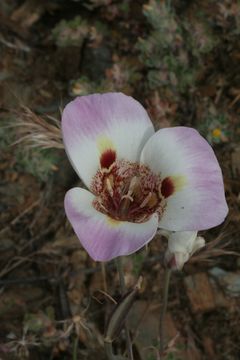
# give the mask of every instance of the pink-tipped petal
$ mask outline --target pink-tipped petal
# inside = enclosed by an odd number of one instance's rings
[[[177,127],[173,128],[166,128],[160,130],[149,139],[144,148],[141,155],[141,162],[149,166],[152,171],[160,175],[162,179],[162,194],[166,199],[166,208],[160,220],[159,227],[169,230],[176,231],[190,231],[207,229],[219,225],[225,218],[228,212],[224,191],[222,173],[214,153],[211,147],[203,137],[194,129],[186,127]]]
[[[79,97],[67,105],[63,111],[62,120],[62,129],[65,148],[69,158],[75,170],[89,188],[93,177],[96,173],[100,166],[108,168],[115,159],[125,159],[133,162],[139,160],[140,154],[143,146],[148,139],[154,132],[153,126],[145,110],[142,105],[132,98],[121,93],[108,93],[104,94],[97,94]]]
[[[158,216],[155,214],[147,221],[143,223],[133,223],[113,220],[104,214],[96,210],[93,205],[94,196],[87,190],[79,188],[73,188],[66,193],[65,200],[65,210],[68,218],[72,226],[82,245],[93,259],[97,261],[107,261],[119,256],[128,255],[135,252],[149,242],[154,236],[156,232],[158,224]]]

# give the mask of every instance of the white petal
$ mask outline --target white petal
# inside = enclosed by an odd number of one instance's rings
[[[133,162],[139,161],[140,153],[146,141],[154,132],[153,126],[144,108],[137,101],[130,97],[120,93],[109,93],[105,94],[96,94],[77,98],[66,106],[63,112],[62,121],[62,129],[65,148],[69,158],[75,170],[89,188],[93,177],[102,164],[111,164],[115,158],[128,160]]]
[[[210,228],[223,222],[228,210],[225,198],[222,174],[217,160],[211,147],[203,137],[195,129],[184,127],[161,129],[149,139],[144,148],[141,155],[141,162],[149,166],[151,170],[162,177],[162,195],[167,199],[167,205],[160,221],[159,226],[167,230],[184,231],[201,230]]]
[[[66,193],[65,200],[65,210],[68,218],[73,227],[73,228],[81,243],[88,253],[94,260],[101,261],[107,261],[119,256],[128,255],[135,252],[149,242],[154,236],[156,232],[158,223],[158,216],[155,214],[147,221],[143,223],[132,223],[125,221],[117,221],[96,210],[93,205],[94,196],[87,190],[79,188],[73,188]]]
[[[173,253],[178,252],[186,253],[190,254],[192,252],[194,244],[196,240],[197,236],[197,231],[185,231],[183,232],[171,232],[169,235],[168,242],[168,246],[169,250]]]

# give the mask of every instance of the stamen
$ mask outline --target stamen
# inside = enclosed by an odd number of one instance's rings
[[[127,215],[130,204],[130,201],[128,197],[124,199],[121,203],[119,211],[122,216],[126,216]]]
[[[100,207],[107,213],[108,213],[108,211],[100,201],[99,203]]]
[[[96,208],[100,208],[106,213],[108,213],[108,211],[104,205],[102,203],[100,199],[95,199],[94,204],[96,207]]]
[[[113,197],[114,193],[112,185],[110,178],[107,178],[106,180],[106,184],[107,190],[111,197]]]
[[[131,195],[133,194],[135,186],[136,186],[139,181],[137,177],[135,175],[131,180],[130,182],[129,189],[127,193],[128,194],[123,195],[121,198],[121,200],[126,199],[130,200],[132,202],[134,201],[133,197]]]
[[[137,187],[135,186],[139,184],[139,178],[136,176],[134,176],[131,180],[129,187],[129,192],[131,195],[134,191],[134,188]]]
[[[140,223],[144,222],[144,220],[145,222],[148,217],[146,214],[143,214],[141,217],[137,218],[135,222]]]
[[[150,193],[148,194],[140,205],[140,208],[142,208],[146,206],[150,200],[152,196],[152,192],[148,192]]]
[[[122,196],[121,199],[121,200],[124,199],[129,199],[132,203],[134,201],[133,197],[128,194],[130,193],[127,194]]]
[[[149,206],[147,207],[151,209],[158,205],[159,201],[159,198],[155,192],[153,193],[152,194],[152,195],[147,205]]]

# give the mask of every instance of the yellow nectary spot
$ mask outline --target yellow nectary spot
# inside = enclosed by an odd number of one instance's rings
[[[100,154],[102,154],[108,150],[116,151],[115,150],[114,145],[111,139],[105,135],[102,135],[97,138],[97,147],[99,151]]]
[[[186,176],[182,175],[174,175],[176,176],[171,176],[170,178],[173,182],[174,186],[174,190],[177,191],[183,190],[181,189],[187,184],[187,180]]]
[[[116,158],[116,152],[114,148],[114,146],[111,140],[106,136],[102,136],[97,139],[97,146],[99,150],[100,156],[100,163],[101,167],[107,169],[115,162]]]
[[[176,192],[182,190],[182,188],[186,185],[187,181],[186,177],[182,175],[176,175],[174,176],[169,176],[163,179],[161,185],[161,193],[164,198],[167,198],[172,195]]]
[[[112,218],[108,216],[107,218],[107,222],[111,227],[115,227],[119,226],[121,222]]]

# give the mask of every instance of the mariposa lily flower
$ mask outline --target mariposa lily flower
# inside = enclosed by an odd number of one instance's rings
[[[186,127],[165,128],[154,133],[154,128],[144,108],[134,99],[121,93],[107,93],[78,97],[64,108],[62,119],[62,129],[65,148],[73,167],[90,191],[77,187],[68,191],[65,197],[65,210],[68,218],[82,245],[94,260],[106,261],[119,256],[133,253],[149,242],[154,236],[158,227],[172,231],[196,231],[210,228],[219,224],[224,220],[228,210],[225,199],[222,175],[218,162],[211,147],[196,130]]]

